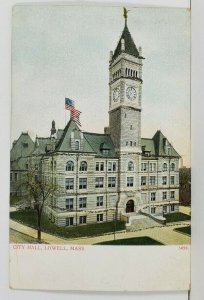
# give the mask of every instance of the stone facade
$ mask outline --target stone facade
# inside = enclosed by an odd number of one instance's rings
[[[44,210],[50,219],[58,226],[70,226],[113,221],[115,219],[127,218],[135,214],[145,213],[155,217],[164,215],[178,210],[179,200],[179,155],[160,130],[150,139],[141,138],[142,85],[142,73],[143,59],[141,49],[137,50],[126,24],[115,52],[111,52],[109,70],[109,127],[105,129],[105,134],[82,132],[74,121],[70,120],[64,129],[55,130],[55,123],[52,122],[51,136],[47,138],[36,138],[35,144],[27,135],[29,151],[21,150],[24,137],[21,136],[13,146],[11,152],[11,193],[16,194],[15,185],[18,180],[16,173],[26,172],[27,166],[31,158],[37,165],[43,179],[50,181],[59,187],[58,191],[47,200]]]

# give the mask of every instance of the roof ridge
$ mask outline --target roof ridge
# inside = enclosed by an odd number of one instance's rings
[[[84,131],[83,133],[87,134],[96,135],[106,136],[110,136],[110,134],[100,133],[86,132]]]

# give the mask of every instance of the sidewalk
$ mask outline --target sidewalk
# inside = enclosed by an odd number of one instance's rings
[[[182,227],[189,225],[191,221],[183,221],[173,225],[172,223],[168,226],[151,228],[132,232],[119,233],[115,233],[116,239],[120,239],[137,237],[146,236],[150,237],[166,245],[170,245],[189,244],[191,239],[190,237],[181,233],[174,231],[175,228]],[[114,239],[113,234],[106,235],[94,237],[85,238],[69,239],[65,239],[61,238],[42,232],[42,242],[53,244],[73,244],[77,245],[78,244],[93,244],[105,241],[110,241]],[[10,228],[30,236],[36,238],[37,234],[36,230],[29,227],[21,224],[10,219]]]

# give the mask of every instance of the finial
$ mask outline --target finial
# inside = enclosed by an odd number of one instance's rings
[[[127,23],[128,11],[124,6],[123,9],[123,15],[125,19],[125,25],[127,25]]]

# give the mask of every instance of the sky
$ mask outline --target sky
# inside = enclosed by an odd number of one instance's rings
[[[12,124],[11,141],[18,138],[22,131],[28,131],[33,139],[37,136],[49,136],[52,120],[56,121],[56,128],[63,128],[69,119],[69,112],[64,110],[64,98],[69,97],[75,101],[75,106],[82,112],[81,116],[82,130],[93,132],[103,132],[103,128],[108,125],[109,82],[109,50],[115,50],[124,26],[123,7],[78,6],[46,5],[20,5],[13,8],[12,57]],[[142,137],[151,138],[159,128],[183,158],[184,165],[190,166],[190,14],[188,9],[176,8],[145,8],[127,7],[130,11],[128,15],[128,27],[137,47],[142,46],[144,57],[142,103]]]

